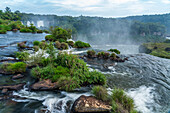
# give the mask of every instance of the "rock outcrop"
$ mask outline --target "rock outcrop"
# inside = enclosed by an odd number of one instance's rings
[[[26,83],[19,83],[21,84],[11,85],[0,85],[0,90],[6,89],[9,90],[18,90],[22,89],[25,84]]]
[[[14,79],[19,79],[24,77],[24,75],[20,74],[16,74],[18,75],[15,75],[11,78]]]
[[[74,103],[71,110],[71,113],[110,113],[110,112],[112,108],[111,106],[100,100],[99,100],[92,96],[85,96],[83,95],[79,97]]]
[[[51,83],[53,82],[49,79],[45,80],[43,80],[36,83],[31,86],[31,90],[36,90],[40,91],[43,90],[41,91],[46,90],[53,90],[58,89],[58,84],[56,83]]]

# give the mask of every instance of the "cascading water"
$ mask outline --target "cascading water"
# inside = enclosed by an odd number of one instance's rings
[[[92,45],[92,49],[95,49],[96,51],[107,50],[111,48],[115,48],[120,50],[124,55],[119,55],[122,57],[129,57],[128,61],[121,63],[117,63],[113,62],[114,66],[110,66],[106,69],[101,65],[108,62],[106,61],[88,61],[87,59],[87,64],[89,68],[98,70],[105,74],[109,74],[108,79],[108,85],[112,90],[115,86],[125,89],[126,93],[134,99],[137,109],[138,110],[144,113],[166,113],[170,111],[170,60],[156,57],[144,54],[138,54],[138,46],[134,45],[109,45],[105,46],[97,45]],[[14,81],[10,80],[10,76],[0,75],[0,84],[3,84],[7,82],[16,83],[23,81],[26,81],[28,84],[22,90],[13,92],[13,95],[20,97],[16,98],[12,98],[12,101],[8,100],[6,101],[0,102],[0,113],[5,113],[9,112],[14,113],[22,113],[20,112],[29,113],[33,113],[31,112],[40,113],[38,112],[44,109],[46,112],[57,113],[65,113],[69,112],[72,105],[75,100],[81,95],[91,95],[91,91],[88,87],[79,89],[71,93],[60,91],[29,91],[29,85],[33,83],[33,78],[31,78],[29,74],[22,80]],[[14,51],[17,51],[16,45],[17,42],[26,41],[31,42],[35,40],[44,40],[45,34],[17,33],[8,32],[8,34],[4,35],[0,35],[0,46],[9,46],[0,49],[0,54],[1,58],[5,58],[4,57],[14,53]],[[88,49],[74,49],[70,48],[69,51],[72,51],[73,54],[84,54]]]

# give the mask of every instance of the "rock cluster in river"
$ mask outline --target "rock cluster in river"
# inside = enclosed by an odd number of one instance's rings
[[[109,113],[111,111],[112,107],[104,102],[95,98],[96,97],[90,96],[85,96],[83,95],[79,97],[74,103],[71,110],[71,113]]]

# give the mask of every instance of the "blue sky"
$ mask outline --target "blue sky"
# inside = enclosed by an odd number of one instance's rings
[[[22,12],[40,14],[52,14],[61,15],[78,16],[82,15],[91,16],[113,17],[121,17],[137,15],[150,14],[159,14],[170,13],[170,0],[1,0],[0,7],[1,10],[4,10],[6,6],[11,7],[12,11],[19,10]]]

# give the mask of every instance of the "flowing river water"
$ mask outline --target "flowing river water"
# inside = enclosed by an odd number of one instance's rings
[[[136,109],[143,113],[166,113],[170,112],[170,60],[157,57],[145,54],[138,54],[138,45],[92,45],[92,49],[97,51],[106,50],[113,48],[119,49],[122,53],[121,57],[128,57],[129,59],[123,63],[117,63],[113,62],[114,64],[113,66],[109,66],[106,68],[102,68],[104,64],[110,63],[110,61],[103,61],[99,60],[93,61],[86,60],[88,66],[101,72],[107,75],[108,81],[109,90],[113,89],[114,87],[118,87],[122,88],[126,91],[127,95],[131,96],[135,101]],[[27,83],[22,90],[13,92],[13,95],[19,96],[21,98],[14,98],[7,100],[0,101],[0,113],[42,113],[44,109],[48,113],[69,113],[71,107],[75,99],[76,99],[81,95],[91,95],[90,88],[86,87],[81,88],[74,91],[70,93],[62,91],[29,91],[29,85],[33,83],[34,79],[30,75],[28,70],[24,78],[20,80],[11,80],[11,75],[4,75],[0,74],[0,85],[6,84],[10,84],[26,82]],[[0,59],[5,59],[10,57],[16,51],[18,51],[17,46],[17,42],[26,41],[30,44],[35,40],[40,40],[38,41],[44,40],[45,34],[20,33],[18,32],[14,33],[9,31],[7,34],[0,34]],[[88,49],[71,49],[73,54],[84,54]],[[2,95],[0,92],[0,96]]]

